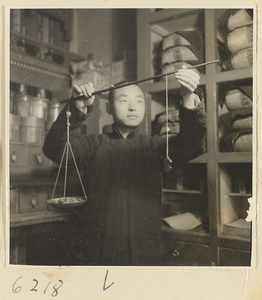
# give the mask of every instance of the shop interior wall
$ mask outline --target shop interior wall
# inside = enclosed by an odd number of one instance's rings
[[[95,59],[102,62],[104,66],[110,66],[115,62],[123,60],[125,50],[126,50],[136,47],[136,10],[132,9],[75,9],[73,15],[73,39],[70,45],[70,51],[74,52],[87,57],[88,53],[92,53]],[[103,96],[101,97],[96,97],[95,110],[88,120],[88,133],[101,133],[105,125],[112,124],[113,120],[111,116],[106,111],[106,102],[107,96]]]

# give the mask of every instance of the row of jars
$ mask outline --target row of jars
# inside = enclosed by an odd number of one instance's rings
[[[23,84],[20,85],[19,93],[15,95],[13,91],[11,91],[10,100],[10,113],[23,117],[33,116],[35,117],[44,119],[46,121],[54,121],[61,110],[60,103],[55,100],[50,102],[46,97],[46,93],[45,89],[40,89],[36,97],[31,96],[26,93],[26,86]]]
[[[59,114],[62,108],[60,104],[57,100],[49,101],[46,97],[46,91],[43,89],[39,89],[38,95],[34,97],[26,93],[26,86],[21,83],[19,91],[16,95],[11,90],[10,99],[10,139],[14,141],[20,141],[28,143],[42,143],[45,135],[45,131],[49,130]]]

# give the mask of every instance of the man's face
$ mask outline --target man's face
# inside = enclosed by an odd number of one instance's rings
[[[116,124],[122,127],[135,127],[139,125],[142,121],[144,117],[145,113],[145,101],[143,93],[139,87],[135,85],[131,85],[126,87],[125,87],[114,90],[114,98],[111,104],[111,112],[113,116],[114,120]]]

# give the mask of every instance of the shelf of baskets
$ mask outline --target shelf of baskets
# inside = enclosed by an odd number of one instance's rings
[[[252,194],[252,166],[253,156],[252,151],[253,73],[253,21],[252,10],[240,9],[159,9],[157,10],[138,10],[138,78],[147,77],[181,68],[181,63],[194,65],[201,62],[219,59],[221,63],[214,65],[210,65],[196,69],[200,74],[200,87],[204,91],[207,115],[207,152],[189,163],[185,168],[185,173],[191,164],[198,173],[192,181],[198,183],[198,187],[181,187],[181,182],[186,182],[186,175],[175,174],[171,181],[174,186],[166,186],[166,180],[164,175],[163,204],[164,217],[189,212],[200,218],[203,223],[199,230],[177,231],[165,224],[163,228],[163,238],[169,240],[189,242],[193,250],[195,243],[206,243],[208,247],[207,256],[209,265],[250,265],[250,255],[251,225],[245,221],[248,199]],[[148,100],[145,129],[150,134],[151,125],[156,116],[165,110],[165,81],[148,82],[142,86]],[[175,79],[170,76],[169,81],[169,110],[177,109],[176,102],[172,100],[176,96],[179,86]],[[180,264],[167,255],[166,259],[172,264]],[[195,208],[197,204],[200,208],[200,214],[196,214]],[[206,238],[197,238],[203,234]],[[165,250],[169,251],[168,245]]]

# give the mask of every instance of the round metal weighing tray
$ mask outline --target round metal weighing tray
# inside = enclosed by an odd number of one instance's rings
[[[52,207],[57,208],[62,208],[64,209],[78,207],[84,205],[87,201],[88,199],[84,197],[59,197],[61,198],[56,198],[48,200],[47,203],[51,205]]]

